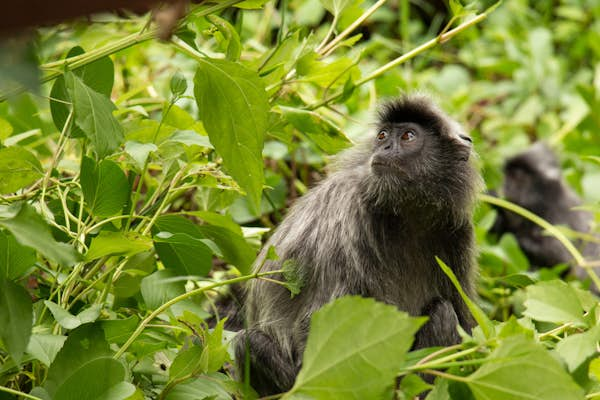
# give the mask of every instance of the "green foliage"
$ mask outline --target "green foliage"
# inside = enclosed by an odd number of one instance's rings
[[[284,398],[353,399],[381,399],[394,382],[398,367],[412,344],[414,334],[425,321],[425,318],[412,318],[391,306],[377,303],[372,299],[345,297],[327,305],[313,315],[310,331],[303,359],[302,368],[292,389]]]
[[[600,195],[600,121],[594,113],[600,105],[600,8],[594,1],[507,0],[502,3],[449,1],[445,7],[433,2],[388,2],[369,0],[228,1],[195,3],[168,42],[153,40],[157,30],[150,16],[92,17],[87,22],[40,29],[32,40],[0,40],[0,393],[0,397],[26,395],[41,399],[155,399],[166,400],[254,398],[252,392],[232,378],[230,340],[235,334],[224,329],[224,315],[208,326],[216,295],[228,285],[258,278],[276,279],[295,296],[303,292],[302,267],[286,259],[280,272],[252,274],[251,268],[265,233],[278,224],[289,205],[321,177],[328,159],[369,134],[375,104],[402,91],[426,90],[472,133],[487,188],[499,191],[503,161],[536,140],[545,140],[560,153],[562,175],[595,215],[592,226],[597,233]],[[301,372],[287,398],[411,399],[431,389],[428,399],[576,399],[597,397],[600,390],[598,298],[581,281],[564,276],[565,265],[534,269],[513,236],[491,233],[497,213],[489,205],[520,211],[504,201],[484,195],[475,217],[480,275],[477,299],[467,299],[451,271],[458,266],[439,264],[467,303],[479,325],[471,332],[460,332],[463,343],[447,348],[410,351],[414,333],[424,321],[367,298],[339,298],[314,314]],[[599,260],[584,260],[573,234],[528,215],[564,244],[579,265]],[[422,380],[427,374],[436,377],[431,385]],[[265,258],[278,259],[272,247]]]

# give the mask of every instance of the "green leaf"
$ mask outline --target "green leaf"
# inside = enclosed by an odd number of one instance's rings
[[[93,159],[83,156],[81,164],[81,185],[85,201],[93,215],[100,217],[108,217],[120,213],[127,201],[130,190],[129,184],[126,176],[119,166],[114,162],[110,160],[103,160],[97,164]]]
[[[71,72],[65,74],[67,90],[73,103],[74,117],[75,122],[85,135],[90,141],[98,158],[103,158],[113,153],[123,141],[123,128],[111,113],[117,108],[114,105],[106,95],[99,93],[88,86],[79,78]]]
[[[254,249],[250,246],[242,236],[232,231],[231,226],[223,227],[223,218],[218,223],[220,226],[211,225],[210,217],[205,221],[209,224],[198,225],[187,219],[180,216],[166,215],[158,218],[153,228],[155,234],[159,232],[182,233],[196,239],[207,239],[217,245],[219,253],[226,261],[234,265],[243,272],[249,270],[256,256]],[[214,217],[211,222],[218,222]],[[208,244],[207,240],[202,242]]]
[[[11,124],[5,119],[0,117],[0,142],[4,141],[6,139],[11,136],[14,131],[14,130]]]
[[[131,256],[144,251],[148,250],[152,248],[152,240],[148,237],[135,232],[123,232],[101,231],[98,236],[93,238],[88,251],[85,256],[85,261],[91,261],[105,256],[120,255]]]
[[[135,386],[124,381],[126,374],[125,368],[121,362],[110,357],[101,357],[90,361],[74,371],[72,375],[67,378],[62,385],[58,387],[52,400],[123,400],[132,395],[135,391]]]
[[[48,309],[49,309],[57,323],[66,329],[73,329],[81,325],[81,321],[76,317],[66,310],[60,306],[53,302],[48,300],[44,300],[44,303]]]
[[[223,331],[225,320],[221,319],[211,332],[206,332],[205,342],[200,359],[200,371],[205,374],[216,372],[222,368],[226,361],[230,361],[228,350],[228,346],[223,341]]]
[[[224,383],[228,383],[221,374],[212,374],[210,375],[201,375],[198,377],[190,379],[177,385],[166,395],[165,400],[186,400],[195,399],[218,400],[231,400],[232,398],[219,382],[225,380]]]
[[[155,309],[175,297],[179,296],[185,292],[184,286],[185,280],[172,279],[178,277],[173,271],[169,270],[159,270],[143,279],[141,283],[141,293],[148,309]]]
[[[299,265],[297,260],[293,259],[286,259],[282,264],[283,275],[285,279],[285,286],[290,292],[292,298],[300,293],[301,289],[304,285],[304,278],[302,274],[303,269],[301,265]]]
[[[212,267],[212,251],[201,239],[195,238],[184,233],[174,233],[162,231],[154,235],[154,245],[157,253],[160,259],[166,268],[176,270],[180,275],[199,276],[205,277]]]
[[[352,81],[359,78],[360,72],[356,66],[356,62],[348,58],[340,58],[333,62],[329,63],[319,60],[319,54],[312,52],[303,56],[298,60],[297,69],[298,74],[307,80],[327,89],[336,88],[344,86],[350,86],[344,90],[352,90]]]
[[[212,149],[213,147],[209,140],[207,136],[201,135],[195,131],[191,130],[179,130],[175,132],[168,138],[167,142],[173,142],[180,143],[187,146],[191,146],[194,145],[206,148]]]
[[[76,316],[75,316],[60,306],[53,302],[48,300],[44,300],[44,303],[48,308],[54,317],[58,324],[67,329],[74,329],[83,324],[96,321],[95,320],[99,317],[101,305],[95,304],[82,311]]]
[[[8,232],[0,231],[0,280],[5,279],[5,278],[11,280],[19,278],[31,267],[36,263],[36,253],[30,248],[19,244],[13,235],[9,234]]]
[[[436,260],[438,264],[451,281],[452,283],[458,291],[461,297],[469,309],[475,320],[481,328],[486,338],[490,338],[494,331],[494,327],[491,321],[479,306],[467,296],[451,268],[436,256]]]
[[[242,231],[240,226],[234,222],[230,216],[224,215],[209,211],[193,211],[186,214],[191,215],[199,218],[203,221],[211,225],[225,228],[234,233],[242,237]]]
[[[249,273],[252,265],[256,257],[256,252],[241,235],[236,234],[227,228],[205,224],[196,227],[202,236],[207,238],[216,244],[222,253],[222,257],[228,262],[234,265],[243,273]]]
[[[104,338],[104,334],[98,323],[82,325],[70,332],[68,337],[63,346],[50,366],[44,387],[52,396],[65,381],[77,371],[82,368],[89,362],[99,358],[112,356],[112,352]]]
[[[523,313],[536,321],[552,322],[558,324],[562,324],[570,322],[580,326],[587,326],[583,315],[584,311],[580,301],[574,289],[565,282],[558,280],[554,280],[542,282],[526,287],[526,299],[524,303],[526,309]]]
[[[203,350],[201,346],[192,346],[188,348],[182,348],[178,353],[169,369],[169,376],[170,380],[175,380],[187,377],[197,373],[199,371],[201,363],[201,357]]]
[[[498,348],[491,354],[479,370],[466,378],[466,382],[477,400],[489,400],[493,399],[512,400],[534,399],[545,400],[568,400],[584,399],[583,391],[563,369],[559,362],[551,356],[549,352],[540,345],[521,336],[512,336],[502,342]]]
[[[321,0],[321,3],[325,9],[335,16],[339,16],[346,8],[352,5],[358,1],[356,0]]]
[[[593,328],[586,332],[575,334],[568,337],[558,342],[556,347],[556,351],[566,363],[570,372],[573,372],[588,359],[597,354],[597,347],[600,340],[600,326],[594,326]]]
[[[100,321],[102,327],[104,331],[106,340],[109,343],[115,343],[121,345],[125,343],[138,326],[139,320],[137,316],[133,315],[128,318],[124,319],[104,320]]]
[[[66,266],[72,265],[79,261],[80,257],[73,247],[65,243],[57,242],[52,236],[49,227],[40,215],[29,204],[23,203],[15,203],[9,206],[0,206],[0,226],[8,230],[20,244],[31,247],[49,259],[56,262],[61,265]]]
[[[403,377],[400,383],[400,387],[405,395],[406,399],[413,399],[421,393],[427,390],[432,390],[433,386],[427,383],[416,374],[410,374],[404,377]]]
[[[270,0],[245,0],[235,4],[234,7],[236,7],[244,9],[255,9],[262,8],[262,7],[265,3],[269,1]]]
[[[335,154],[344,149],[352,145],[352,142],[345,136],[343,132],[332,123],[314,111],[309,111],[283,106],[279,106],[279,108],[288,122],[289,122],[300,132],[305,135],[322,150],[329,154]]]
[[[216,15],[208,15],[206,18],[215,26],[225,39],[226,47],[226,59],[231,61],[235,61],[239,60],[241,53],[242,48],[239,35],[235,28],[226,20]]]
[[[41,165],[37,158],[30,152],[24,148],[15,146],[0,149],[0,194],[12,193],[33,183],[43,175]]]
[[[264,182],[262,152],[265,131],[267,127],[269,104],[265,89],[257,73],[230,61],[207,59],[201,59],[194,80],[194,92],[201,119],[213,145],[222,158],[228,172],[246,192],[254,209],[258,211]]]
[[[106,56],[73,71],[85,84],[95,91],[104,95],[110,97],[114,81],[114,66],[110,57]],[[54,81],[50,95],[50,109],[53,121],[58,130],[62,131],[67,118],[70,111],[68,103],[72,103],[66,88],[64,76],[61,76]],[[77,46],[68,51],[67,58],[83,54],[85,52],[83,48]],[[84,137],[85,135],[77,126],[71,125],[70,137]]]
[[[67,336],[46,334],[32,334],[30,341],[26,351],[47,366],[51,365],[55,358],[67,339]]]
[[[134,160],[136,166],[141,173],[150,154],[158,149],[156,145],[152,143],[142,143],[135,141],[126,141],[124,148],[125,152]]]
[[[301,370],[292,389],[284,398],[304,398],[308,396],[320,399],[381,399],[384,392],[390,388],[406,353],[410,348],[417,330],[425,322],[425,318],[412,318],[395,307],[381,303],[369,298],[353,297],[344,297],[329,304],[313,314]]]
[[[187,89],[187,82],[184,76],[180,72],[176,72],[172,77],[170,81],[170,90],[174,97],[179,97],[183,95]]]
[[[16,363],[20,362],[22,356],[26,349],[29,342],[33,325],[33,312],[31,298],[24,288],[8,280],[0,279],[0,338],[6,349],[12,358]]]

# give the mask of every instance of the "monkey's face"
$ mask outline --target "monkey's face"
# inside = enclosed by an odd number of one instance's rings
[[[391,176],[404,181],[426,178],[429,176],[441,178],[445,173],[456,173],[470,158],[472,143],[471,138],[459,131],[448,129],[444,132],[439,132],[433,127],[426,127],[413,122],[401,122],[399,123],[389,123],[380,127],[375,138],[372,156],[370,161],[372,170],[375,175],[382,177],[387,177]]]

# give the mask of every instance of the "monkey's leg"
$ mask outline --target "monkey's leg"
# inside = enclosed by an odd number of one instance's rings
[[[430,318],[426,323],[417,333],[413,347],[414,349],[437,346],[446,346],[459,343],[461,339],[457,331],[457,327],[459,322],[456,312],[451,302],[447,300],[437,298],[425,306],[421,314]]]
[[[239,332],[235,345],[236,367],[238,375],[238,379],[243,380],[245,375],[246,359],[247,350],[249,353],[250,383],[260,396],[272,395],[288,391],[292,387],[299,369],[299,368],[281,348],[275,339],[263,331],[255,329],[250,329]]]

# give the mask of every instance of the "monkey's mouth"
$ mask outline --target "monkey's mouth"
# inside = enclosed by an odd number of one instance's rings
[[[385,161],[379,160],[375,160],[371,162],[371,168],[373,172],[377,175],[402,175],[406,173],[399,166]]]

